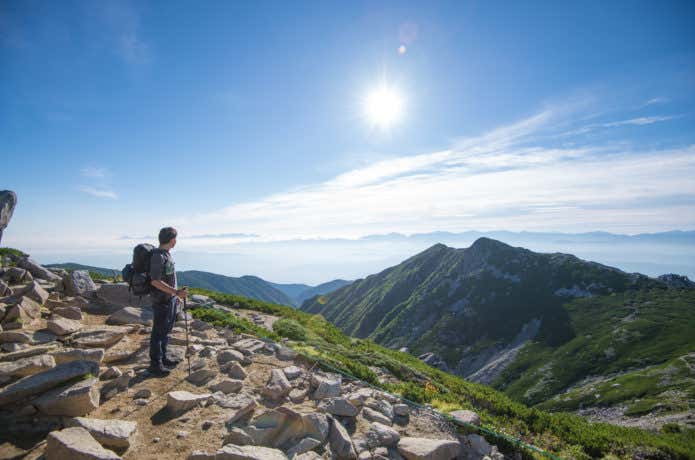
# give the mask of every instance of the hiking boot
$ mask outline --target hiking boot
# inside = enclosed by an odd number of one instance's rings
[[[164,365],[160,362],[155,362],[157,363],[151,363],[149,368],[149,372],[155,375],[160,376],[165,376],[169,375],[170,371],[170,370],[163,366]]]
[[[173,360],[166,358],[165,357],[162,361],[162,364],[167,367],[175,367],[181,362],[178,360]]]

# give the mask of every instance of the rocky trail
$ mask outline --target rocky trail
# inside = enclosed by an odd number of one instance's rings
[[[0,282],[0,459],[18,458],[33,459],[255,459],[423,459],[436,460],[501,458],[505,456],[478,434],[461,435],[452,425],[428,411],[411,407],[391,395],[322,370],[284,345],[212,325],[189,317],[191,375],[187,368],[183,311],[179,315],[169,346],[171,356],[182,361],[167,377],[158,378],[147,371],[151,314],[148,300],[132,299],[125,284],[94,282],[85,271],[50,271],[26,257],[12,256],[1,261]],[[189,303],[227,310],[270,329],[277,317],[212,304],[205,296],[193,296]],[[477,422],[477,414],[460,410],[462,420]]]

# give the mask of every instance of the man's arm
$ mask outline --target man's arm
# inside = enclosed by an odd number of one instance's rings
[[[173,296],[183,297],[187,297],[187,291],[184,289],[177,290],[161,279],[163,270],[164,258],[159,254],[153,254],[151,259],[150,270],[151,285],[161,291]]]

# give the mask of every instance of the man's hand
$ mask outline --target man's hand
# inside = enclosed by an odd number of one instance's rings
[[[180,298],[187,298],[187,288],[184,287],[183,289],[180,289],[176,291],[176,296],[178,296]]]

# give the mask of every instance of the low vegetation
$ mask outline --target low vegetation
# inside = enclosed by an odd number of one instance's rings
[[[461,378],[428,366],[414,356],[380,346],[369,340],[348,337],[321,316],[309,314],[292,308],[194,288],[193,292],[208,295],[217,302],[232,307],[250,309],[280,317],[283,324],[273,331],[269,331],[235,315],[201,307],[192,311],[195,317],[214,323],[230,327],[236,330],[274,339],[304,330],[303,339],[291,338],[289,344],[297,351],[322,361],[326,365],[340,370],[418,403],[429,404],[444,411],[466,408],[479,412],[485,428],[504,435],[520,439],[560,457],[581,459],[596,458],[695,458],[695,433],[691,430],[669,428],[657,433],[600,423],[591,423],[581,417],[566,413],[551,413],[519,403],[493,388],[469,382]],[[378,375],[386,373],[395,377],[387,382],[379,379]],[[489,439],[504,447],[503,439]],[[528,457],[540,456],[532,451],[525,451]]]

